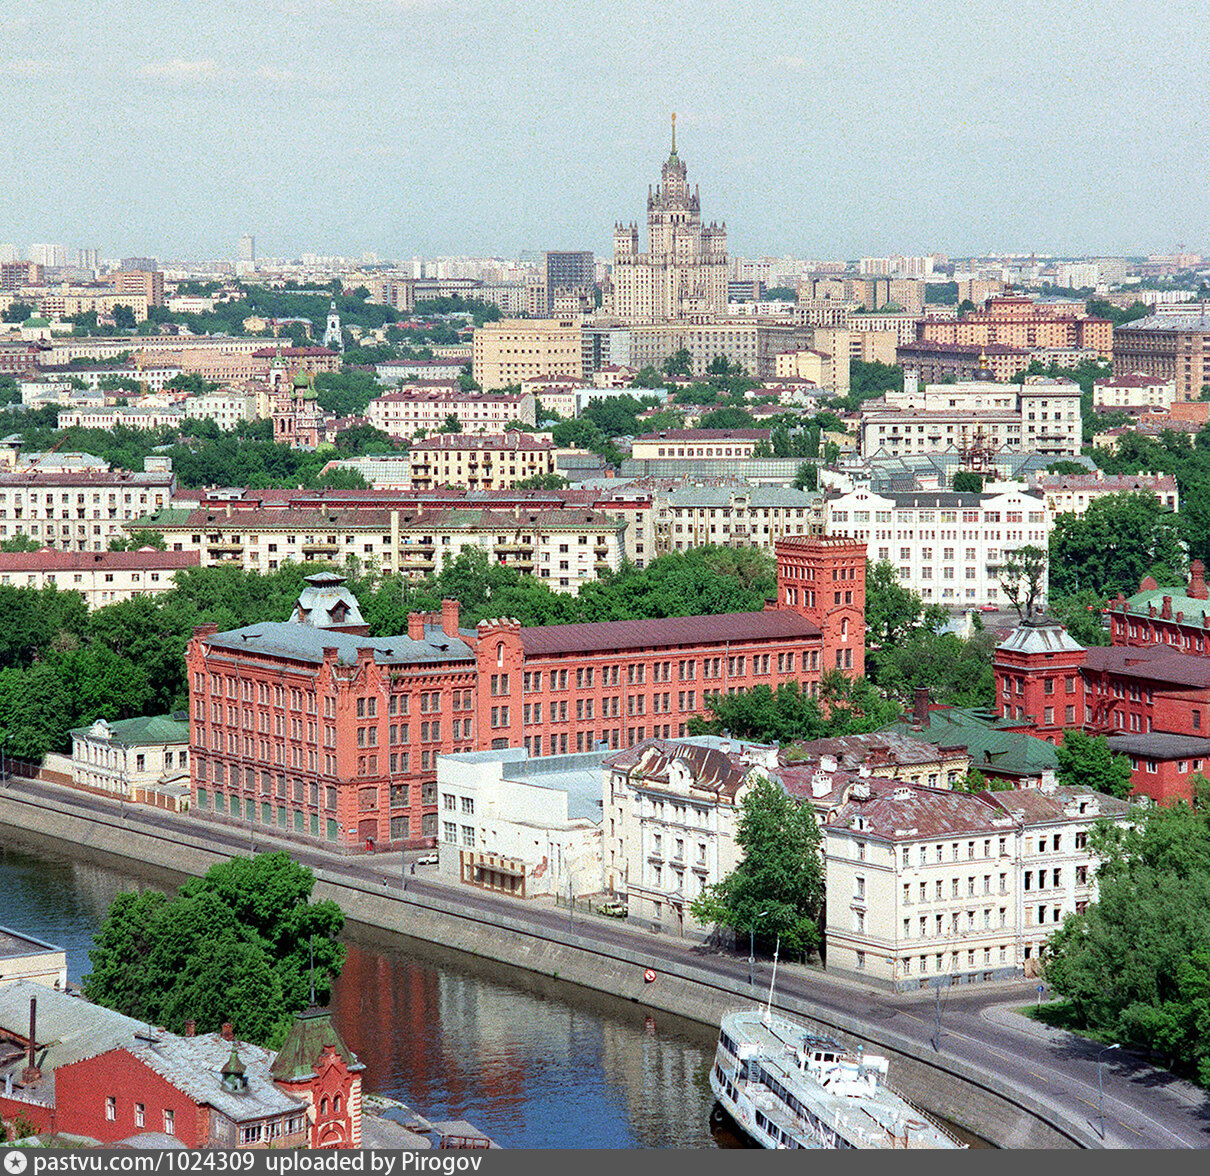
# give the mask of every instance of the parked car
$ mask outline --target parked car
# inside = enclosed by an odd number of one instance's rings
[[[603,904],[597,907],[597,913],[612,917],[623,918],[627,916],[627,909],[624,903],[616,901],[612,901]]]
[[[438,852],[430,852],[419,856],[416,860],[416,864],[421,865],[437,865],[439,860]]]

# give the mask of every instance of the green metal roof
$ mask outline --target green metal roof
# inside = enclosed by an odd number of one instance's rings
[[[1158,588],[1141,591],[1127,598],[1127,608],[1130,613],[1148,615],[1151,606],[1155,607],[1157,617],[1161,613],[1163,606],[1163,598],[1168,595],[1171,599],[1172,617],[1181,611],[1186,619],[1200,622],[1204,614],[1210,613],[1210,600],[1199,599],[1191,597],[1170,587],[1158,587]]]
[[[350,1069],[365,1068],[348,1049],[333,1024],[328,1010],[313,1006],[297,1014],[285,1041],[269,1069],[271,1076],[278,1081],[292,1082],[305,1081],[311,1077],[325,1046],[332,1045]]]
[[[929,724],[917,730],[908,715],[883,729],[906,734],[940,746],[965,746],[971,758],[971,770],[990,771],[1013,776],[1032,776],[1047,770],[1057,770],[1057,758],[1054,746],[1044,740],[1010,729],[1011,721],[1001,719],[988,712],[975,709],[954,707],[929,711]]]
[[[189,725],[187,716],[179,719],[171,715],[147,716],[109,722],[111,743],[129,746],[157,744],[189,744]],[[73,736],[87,736],[92,729],[88,726],[71,730]]]

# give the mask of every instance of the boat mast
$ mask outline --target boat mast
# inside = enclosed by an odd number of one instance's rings
[[[765,1012],[765,1021],[767,1023],[771,1014],[771,1004],[775,984],[780,942],[780,935],[778,935],[775,947],[775,952],[768,999]]]

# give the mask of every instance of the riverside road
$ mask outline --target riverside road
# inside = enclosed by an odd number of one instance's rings
[[[890,994],[807,967],[782,966],[778,973],[778,1003],[808,1016],[822,1009],[863,1023],[875,1041],[882,1026],[927,1051],[962,1061],[985,1073],[989,1085],[1027,1087],[1086,1138],[1098,1141],[1100,1125],[1097,1061],[1102,1045],[1037,1023],[1015,1011],[1035,998],[1035,982],[1021,981],[943,990],[940,1006],[940,1037],[936,1035],[937,1011],[934,993]],[[277,837],[264,827],[225,825],[132,805],[116,812],[112,801],[49,783],[9,777],[2,788],[6,798],[130,828],[172,842],[186,841],[224,856],[283,849],[299,861],[339,881],[401,899],[401,930],[407,930],[402,916],[409,901],[455,903],[469,916],[502,914],[544,939],[561,940],[572,928],[578,940],[641,953],[655,971],[676,974],[682,962],[711,974],[719,985],[742,998],[754,997],[768,984],[770,960],[759,960],[753,989],[749,989],[747,956],[713,949],[696,940],[651,933],[621,921],[509,899],[436,881],[434,867],[420,866],[400,891],[404,865],[398,853],[348,857]],[[1121,1048],[1105,1054],[1103,1067],[1104,1147],[1160,1149],[1210,1147],[1210,1096]]]

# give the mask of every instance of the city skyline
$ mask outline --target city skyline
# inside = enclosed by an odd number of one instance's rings
[[[84,11],[59,3],[12,18],[0,84],[12,121],[0,194],[0,239],[178,258],[235,258],[240,233],[255,233],[260,254],[285,257],[319,251],[350,256],[514,255],[536,249],[585,248],[607,258],[613,223],[631,219],[668,152],[669,114],[678,113],[678,146],[738,256],[853,257],[894,253],[1121,255],[1199,248],[1202,215],[1195,170],[1176,166],[1210,147],[1210,131],[1179,96],[1206,51],[1210,35],[1190,14],[1123,5],[1112,31],[1069,22],[1037,4],[934,5],[925,10],[816,3],[810,12],[773,8],[756,21],[720,3],[680,3],[653,10],[613,1],[574,11],[540,0],[519,10],[467,0],[378,0],[188,6],[173,1],[149,10]]]

